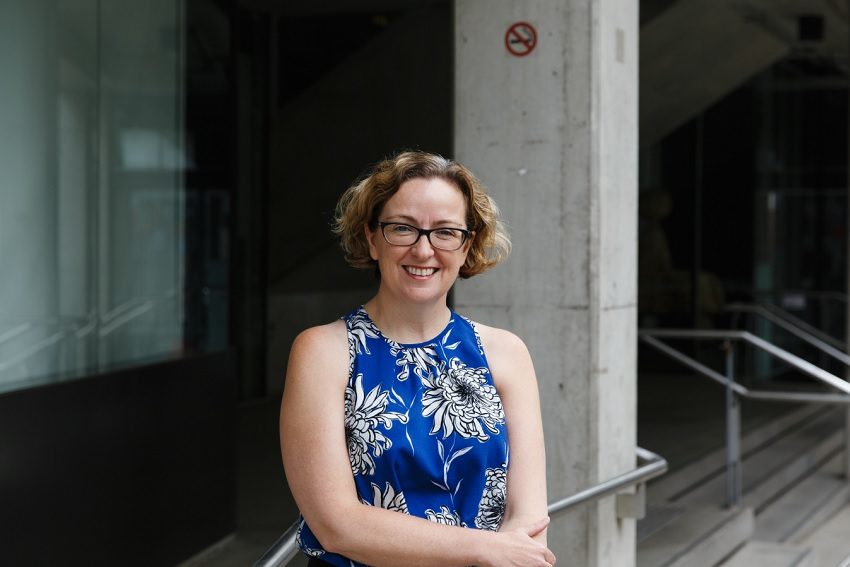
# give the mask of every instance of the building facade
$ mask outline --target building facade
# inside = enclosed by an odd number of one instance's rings
[[[338,317],[374,293],[375,280],[346,266],[328,227],[336,198],[367,165],[401,148],[419,148],[455,157],[475,170],[500,205],[514,240],[513,256],[494,272],[459,283],[451,294],[455,308],[481,322],[510,328],[525,338],[535,360],[544,408],[550,499],[560,498],[634,467],[639,424],[638,326],[712,327],[721,324],[723,305],[732,300],[771,300],[845,341],[847,297],[848,88],[850,16],[839,2],[672,0],[509,0],[328,2],[300,5],[261,0],[109,0],[5,0],[0,9],[0,260],[0,501],[5,502],[0,524],[10,565],[43,561],[107,565],[118,555],[137,565],[177,565],[236,530],[237,408],[240,402],[280,396],[289,343],[300,330]],[[556,554],[587,566],[634,564],[636,520],[617,517],[613,497],[553,520],[549,539]],[[755,375],[770,374],[765,361],[753,360]]]

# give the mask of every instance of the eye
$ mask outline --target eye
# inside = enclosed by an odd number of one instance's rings
[[[433,232],[434,236],[441,240],[456,240],[461,238],[461,234],[458,230],[446,228],[447,229],[440,229]]]
[[[396,224],[389,227],[391,231],[396,234],[408,234],[414,231],[413,230],[412,227],[402,224]]]

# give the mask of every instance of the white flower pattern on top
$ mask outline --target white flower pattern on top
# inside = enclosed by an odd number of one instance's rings
[[[387,410],[389,392],[381,392],[379,384],[365,395],[362,384],[363,374],[358,374],[354,381],[354,387],[347,387],[345,394],[345,431],[351,467],[354,474],[374,475],[375,465],[373,457],[379,457],[392,446],[392,441],[378,429],[379,424],[388,429],[392,427],[393,419],[407,424],[407,415]]]
[[[445,525],[467,527],[460,517],[457,511],[452,511],[445,505],[440,506],[440,511],[436,512],[432,509],[428,509],[425,511],[426,517],[429,521]]]
[[[406,514],[408,514],[408,508],[403,491],[396,492],[389,482],[385,482],[385,488],[382,492],[380,487],[376,483],[371,483],[372,491],[372,500],[371,502],[361,497],[361,501],[366,504]]]
[[[412,366],[415,374],[420,378],[430,375],[432,371],[430,370],[438,365],[438,356],[435,344],[429,344],[425,346],[413,347],[406,347],[388,339],[387,340],[391,348],[390,352],[396,357],[396,365],[402,367],[397,375],[397,379],[401,381],[408,380],[410,368]]]
[[[348,322],[348,331],[347,336],[348,340],[349,362],[349,380],[352,376],[353,372],[355,359],[357,355],[362,353],[371,354],[367,345],[367,338],[378,338],[379,332],[365,311],[362,307],[354,313],[353,313]]]
[[[504,413],[500,398],[495,388],[486,378],[489,371],[486,367],[470,368],[458,358],[452,358],[447,369],[443,364],[438,375],[434,377],[429,376],[422,379],[425,390],[422,396],[423,416],[428,417],[433,416],[432,435],[442,430],[444,439],[454,432],[466,438],[474,438],[484,442],[491,436],[486,432],[499,433],[498,425],[504,423]]]
[[[379,338],[380,332],[368,316],[366,310],[362,308],[355,312],[349,320],[349,340],[354,346],[356,354],[371,354],[367,344],[367,338]]]
[[[355,488],[360,502],[426,519],[441,524],[492,530],[498,529],[503,518],[509,450],[503,407],[491,377],[478,333],[471,321],[453,311],[445,328],[432,340],[415,344],[401,344],[386,338],[361,306],[344,317],[348,332],[349,374],[344,396],[344,427]],[[297,541],[304,552],[337,567],[367,567],[342,555],[326,551],[305,523]]]
[[[478,349],[479,354],[483,356],[484,352],[479,333],[474,323],[469,319],[463,316],[460,317],[469,324],[473,331]]]
[[[507,474],[506,466],[494,468],[486,468],[485,485],[479,507],[478,513],[475,519],[475,525],[480,529],[495,531],[499,529],[505,512],[507,492],[506,478]]]
[[[305,522],[303,518],[300,518],[299,525],[296,535],[296,541],[301,551],[311,557],[321,558],[326,552],[321,549],[315,549],[306,544],[302,538],[302,531],[305,526]]]

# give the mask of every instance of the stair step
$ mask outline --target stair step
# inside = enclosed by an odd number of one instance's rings
[[[847,505],[800,543],[811,546],[816,550],[818,562],[817,567],[845,567],[850,566],[850,505]]]
[[[831,434],[826,429],[820,441],[817,437],[809,439],[811,444],[802,443],[793,448],[792,458],[783,464],[775,465],[776,469],[771,471],[766,475],[759,475],[758,484],[748,491],[745,484],[745,491],[744,502],[759,512],[776,498],[823,466],[827,462],[839,455],[842,451],[843,445],[843,432],[837,431]],[[752,462],[751,467],[755,469],[758,465]],[[770,457],[766,458],[769,467]],[[745,460],[744,467],[748,466]]]
[[[637,542],[640,543],[679,518],[686,510],[683,506],[665,505],[648,505],[645,516],[637,522],[636,537]]]
[[[638,544],[637,549],[637,567],[686,567],[715,565],[751,537],[754,527],[754,514],[751,508],[724,509],[716,507],[689,508],[671,522]]]
[[[743,456],[742,471],[745,504],[759,510],[767,503],[821,464],[825,460],[832,457],[842,446],[841,426],[844,418],[842,411],[833,409],[824,411],[817,417],[807,421],[790,434],[781,436]],[[726,492],[726,477],[724,469],[723,474],[718,474],[674,500],[677,505],[702,505],[723,502]]]
[[[796,409],[776,420],[750,432],[742,439],[744,498],[742,505],[732,510],[722,508],[726,493],[725,450],[716,451],[651,484],[648,489],[648,514],[638,525],[637,566],[642,567],[683,567],[719,565],[724,560],[730,566],[762,567],[787,566],[836,567],[815,562],[820,553],[818,548],[800,540],[840,509],[850,499],[850,486],[842,479],[844,409],[808,405]],[[843,527],[850,546],[850,524]]]
[[[798,542],[844,507],[850,499],[850,486],[843,477],[841,470],[842,462],[841,453],[832,459],[823,467],[812,474],[773,502],[761,512],[757,514],[754,538],[761,541],[782,542]]]
[[[647,495],[649,502],[662,504],[678,498],[711,479],[725,474],[726,455],[724,448],[711,452],[682,468],[672,471],[649,484]],[[785,415],[746,433],[741,440],[742,454],[747,455],[787,433],[798,429],[821,415],[823,408],[813,405],[806,405],[790,411]]]
[[[802,545],[759,541],[750,541],[727,561],[721,563],[720,567],[816,567],[815,554],[811,547]]]

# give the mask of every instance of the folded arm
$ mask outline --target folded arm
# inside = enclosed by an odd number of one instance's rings
[[[537,381],[530,354],[521,339],[507,331],[477,324],[495,385],[501,397],[506,417],[510,447],[510,459],[507,477],[507,504],[501,530],[510,530],[547,515],[547,501],[544,439]],[[546,544],[546,530],[542,530],[535,538],[539,542]]]
[[[281,446],[285,471],[295,501],[311,529],[326,550],[360,562],[378,567],[400,565],[414,567],[479,565],[483,567],[534,566],[543,567],[554,563],[554,558],[546,546],[532,539],[549,524],[544,513],[531,521],[500,533],[437,524],[427,520],[363,504],[358,499],[348,456],[344,422],[344,399],[348,376],[348,348],[344,323],[338,322],[325,326],[312,328],[299,335],[292,347],[280,417]]]

